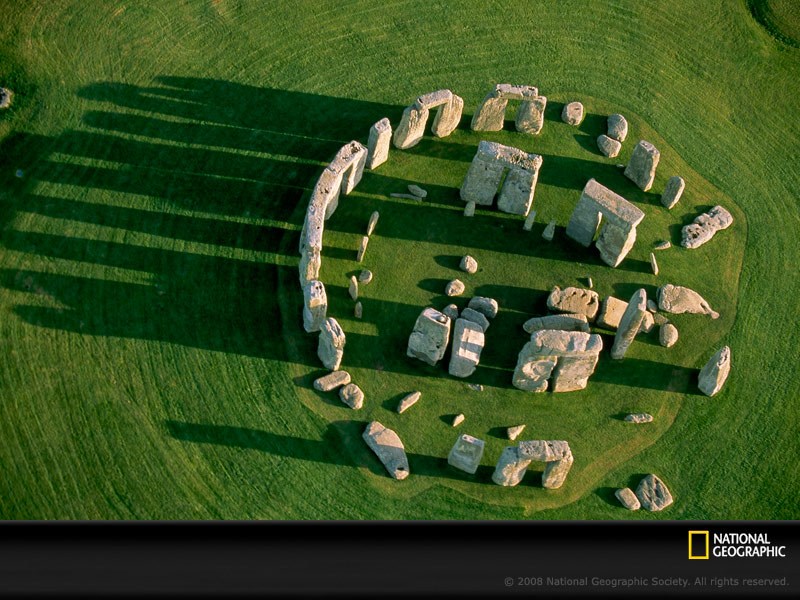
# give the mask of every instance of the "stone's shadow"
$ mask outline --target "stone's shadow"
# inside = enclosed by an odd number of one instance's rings
[[[607,133],[607,119],[608,115],[584,112],[584,119],[577,127],[577,129],[585,134],[594,144],[594,149],[599,153],[596,144],[596,139],[599,135]]]
[[[436,263],[445,268],[450,269],[459,273],[463,275],[469,275],[460,269],[460,264],[463,257],[454,255],[438,255],[434,257]],[[480,271],[480,265],[479,268]]]
[[[631,414],[631,412],[619,412],[621,413],[616,413],[609,416],[613,419],[620,421],[625,422],[625,417],[629,414]]]
[[[458,415],[456,414],[446,414],[439,417],[440,421],[441,421],[447,425],[452,427],[452,425],[454,418]],[[458,429],[456,428],[458,427],[454,428],[452,429]]]
[[[657,304],[657,290],[660,286],[654,285],[651,283],[641,283],[628,282],[624,283],[616,283],[612,284],[613,294],[614,297],[627,302],[630,300],[634,293],[643,288],[646,293],[647,299],[653,299]]]
[[[627,483],[625,487],[630,488],[634,493],[642,479],[650,473],[640,473],[634,474],[629,476]]]
[[[561,117],[563,109],[566,104],[567,103],[554,101],[548,99],[545,109],[545,121],[557,122],[566,125],[562,120]]]
[[[395,206],[404,206],[414,210],[421,206],[427,209],[432,202],[448,206],[456,206],[463,211],[464,204],[459,197],[459,188],[397,178],[366,170],[357,188],[347,198],[349,202],[353,199],[370,195],[380,196],[385,201],[393,202]],[[428,193],[426,198],[418,201],[391,197],[391,193],[409,194],[408,184],[416,184]],[[383,201],[377,209],[383,219],[383,209],[388,205]],[[368,220],[368,215],[359,231],[365,233]],[[380,218],[374,233],[378,233],[381,227]]]
[[[399,393],[392,396],[382,402],[381,405],[383,408],[393,413],[397,413],[397,408],[401,400],[414,391],[415,390],[410,390],[405,392]],[[413,406],[406,410],[413,410]],[[422,401],[422,396],[419,401]]]
[[[415,146],[401,151],[413,155],[419,155],[428,158],[436,158],[451,161],[471,163],[477,152],[478,146],[478,140],[476,140],[474,145],[459,143],[447,138],[440,138],[434,137],[426,128],[426,135]],[[469,123],[467,123],[467,131],[469,131]],[[397,151],[393,145],[392,150]]]
[[[358,249],[350,249],[333,246],[329,244],[323,244],[321,255],[321,259],[329,258],[343,260],[350,260],[355,262],[358,254]],[[369,248],[367,248],[367,252],[369,252]]]
[[[427,278],[422,280],[418,283],[418,287],[423,290],[432,293],[444,295],[444,291],[448,283],[452,280],[459,277],[454,277],[450,279]]]
[[[601,487],[596,489],[594,493],[602,500],[607,504],[611,506],[619,508],[623,508],[623,507],[618,500],[615,495],[618,488],[608,487]]]
[[[599,149],[597,143],[597,138],[587,134],[577,133],[573,137],[581,147],[593,154],[607,159],[603,153]]]
[[[686,394],[698,396],[703,395],[697,386],[696,375],[699,370],[682,367],[670,364],[641,359],[626,357],[620,360],[614,360],[604,355],[606,347],[610,350],[613,340],[607,344],[604,338],[604,350],[601,354],[601,359],[595,372],[592,376],[592,380],[600,382],[657,390],[680,394]]]
[[[510,446],[517,442],[515,442],[508,439],[507,427],[493,427],[487,432],[488,436],[498,438],[507,441]]]
[[[500,317],[509,315],[508,310],[531,314],[535,312],[535,307],[544,303],[546,308],[546,299],[551,291],[508,285],[484,284],[475,288],[475,295],[493,298],[499,303],[498,316],[490,322],[494,324]],[[517,316],[522,319],[520,323],[530,317],[527,316]]]

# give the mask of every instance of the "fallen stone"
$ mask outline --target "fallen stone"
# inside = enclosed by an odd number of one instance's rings
[[[417,201],[422,201],[422,198],[418,196],[412,194],[400,193],[392,193],[391,192],[390,197],[398,198],[409,199]]]
[[[731,360],[731,352],[730,347],[724,346],[712,356],[699,373],[698,384],[701,391],[708,396],[712,396],[719,392],[725,383],[730,372]]]
[[[597,325],[609,329],[617,329],[621,320],[622,316],[627,308],[628,303],[612,296],[607,296],[604,300],[596,322]]]
[[[650,254],[650,263],[653,274],[657,276],[659,272],[659,270],[656,258],[654,253],[652,251]]]
[[[593,287],[593,281],[592,277],[587,277],[587,284],[589,289],[592,289]]]
[[[374,211],[371,215],[368,223],[367,232],[367,236],[371,235],[374,231],[380,216],[378,211]]]
[[[660,156],[660,152],[649,142],[641,140],[634,149],[624,173],[624,175],[633,181],[638,187],[644,191],[648,191],[652,186]]]
[[[370,448],[376,454],[392,477],[399,480],[405,479],[410,473],[407,457],[402,443],[398,435],[392,430],[385,427],[377,421],[373,421],[366,426],[362,437]]]
[[[673,499],[665,484],[654,474],[650,474],[643,478],[638,487],[635,494],[643,507],[649,511],[660,511],[673,503]]]
[[[418,186],[414,184],[408,184],[408,190],[415,196],[422,198],[426,198],[427,194],[427,191]]]
[[[348,290],[349,295],[353,300],[357,300],[358,296],[358,279],[354,276],[350,276],[350,282]]]
[[[654,249],[657,250],[663,250],[668,249],[671,247],[671,243],[668,241],[662,241],[656,245]]]
[[[547,306],[551,311],[575,314],[581,314],[585,316],[589,322],[593,321],[597,315],[600,307],[599,296],[595,291],[570,286],[563,289],[555,285],[547,300]]]
[[[485,337],[480,325],[463,318],[458,318],[455,322],[451,355],[448,371],[450,375],[462,378],[472,375],[480,361],[480,356],[485,343]]]
[[[313,384],[314,389],[323,392],[331,391],[341,386],[346,385],[351,382],[351,377],[348,372],[342,370],[338,371],[333,371],[315,380]]]
[[[623,488],[616,490],[615,495],[616,497],[625,508],[629,510],[637,510],[642,506],[633,491],[629,488]]]
[[[455,427],[459,425],[465,420],[465,416],[463,414],[459,414],[454,417],[452,424],[452,427]]]
[[[466,204],[464,209],[464,213],[463,213],[465,217],[470,217],[474,216],[475,211],[476,207],[476,203],[473,201],[471,201]]]
[[[536,214],[537,211],[531,210],[526,218],[524,222],[523,229],[530,232],[533,226]]]
[[[584,314],[565,314],[561,315],[549,315],[541,317],[535,317],[528,320],[523,324],[523,328],[526,333],[532,334],[536,331],[545,330],[580,331],[590,333],[590,327],[587,318]]]
[[[655,419],[652,415],[645,413],[640,413],[636,414],[629,414],[625,416],[624,421],[634,423],[647,423],[651,422]]]
[[[669,323],[669,320],[665,317],[659,313],[653,313],[653,315],[654,325],[658,325],[661,326]]]
[[[484,387],[482,384],[469,384],[466,386],[475,391],[483,391]]]
[[[658,306],[656,302],[650,298],[648,298],[647,301],[647,310],[652,313],[653,313],[657,312],[658,308]]]
[[[445,294],[450,297],[458,296],[462,294],[465,290],[465,284],[458,279],[450,280],[445,289]]]
[[[357,262],[362,263],[363,259],[367,246],[369,242],[369,236],[362,236],[362,237],[357,255]]]
[[[515,426],[507,428],[507,436],[509,440],[516,440],[517,438],[522,432],[525,428],[527,426],[523,424],[521,425]]]
[[[619,360],[623,358],[626,352],[636,335],[639,331],[646,314],[651,314],[647,312],[646,299],[646,292],[642,287],[633,294],[624,313],[620,321],[611,351],[611,358]]]
[[[435,309],[428,307],[423,310],[417,319],[413,330],[409,338],[407,353],[408,357],[417,358],[433,366],[443,357],[449,340],[451,325],[451,319]]]
[[[713,319],[719,318],[719,313],[713,311],[707,301],[696,292],[686,287],[667,284],[657,289],[657,296],[659,309],[665,312],[676,314],[688,313],[695,314],[708,314]]]
[[[364,395],[363,391],[354,383],[348,383],[339,390],[339,395],[342,402],[346,405],[353,409],[360,409],[363,407]]]
[[[664,347],[672,347],[678,340],[679,335],[677,329],[672,323],[667,323],[660,326],[659,333],[659,343]]]
[[[518,447],[511,446],[504,449],[499,458],[492,476],[492,481],[498,485],[503,486],[517,486],[522,480],[528,467],[532,461],[532,459],[522,456]]]
[[[354,314],[355,318],[361,319],[363,315],[363,307],[362,303],[359,301],[355,303],[354,310]]]
[[[319,280],[312,280],[303,289],[304,298],[303,319],[304,328],[306,332],[314,332],[319,331],[327,316],[328,303],[324,285]]]
[[[653,313],[648,310],[645,314],[641,325],[638,333],[649,333],[653,329],[655,325],[655,321]]]
[[[14,94],[10,89],[4,88],[0,88],[0,109],[8,108],[11,104],[13,99]]]
[[[377,122],[370,128],[367,149],[367,155],[366,166],[370,169],[374,169],[388,160],[389,149],[392,135],[392,130],[390,122],[388,118],[384,118]]]
[[[547,100],[546,96],[537,96],[537,97],[523,101],[517,112],[515,120],[515,126],[517,131],[528,134],[538,135],[542,129],[544,122],[544,116]]]
[[[685,187],[685,183],[684,179],[678,176],[673,176],[668,180],[661,198],[661,204],[670,210],[680,199]]]
[[[610,158],[617,157],[621,149],[622,144],[618,141],[602,133],[597,139],[597,145],[601,153]]]
[[[474,474],[477,470],[484,451],[485,442],[467,434],[463,434],[457,439],[448,456],[448,464],[470,474]]]
[[[580,124],[584,117],[584,106],[579,102],[575,101],[567,104],[563,108],[561,117],[563,122],[567,123],[569,125],[576,126]]]
[[[477,261],[473,257],[469,255],[465,255],[462,259],[460,263],[460,269],[468,273],[473,274],[477,272],[478,266]]]
[[[460,317],[474,323],[480,327],[481,331],[485,332],[488,328],[490,323],[486,317],[481,313],[471,308],[467,307],[461,313]]]
[[[474,296],[476,297],[471,298],[468,304],[468,307],[480,312],[489,319],[495,318],[498,314],[499,306],[496,300],[488,297]]]
[[[627,136],[628,130],[628,123],[624,116],[620,114],[612,114],[607,119],[607,135],[612,138],[620,142],[624,142]]]
[[[512,385],[521,390],[535,392],[543,392],[548,389],[552,376],[552,388],[554,392],[574,391],[585,388],[589,377],[594,371],[603,345],[601,337],[597,334],[552,330],[541,330],[533,332],[530,342],[526,344],[520,352],[512,380]]]
[[[459,317],[459,310],[456,304],[448,304],[442,311],[442,313],[449,317],[452,321]]]
[[[359,274],[358,278],[358,282],[366,285],[372,281],[373,275],[370,270],[362,270]]]
[[[542,234],[543,239],[547,241],[552,241],[554,237],[556,222],[555,220],[551,220],[545,228]]]
[[[318,345],[318,356],[325,367],[332,371],[338,371],[343,355],[343,351],[346,340],[344,333],[337,321],[333,318],[327,318],[321,327]]]
[[[682,238],[681,245],[686,248],[693,249],[699,247],[707,242],[714,236],[716,232],[728,228],[733,222],[733,217],[726,209],[719,205],[717,205],[708,212],[700,215],[696,218],[693,223],[686,226],[682,229]]]
[[[397,411],[400,415],[419,400],[421,396],[421,392],[415,391],[405,396],[399,403],[397,409]]]

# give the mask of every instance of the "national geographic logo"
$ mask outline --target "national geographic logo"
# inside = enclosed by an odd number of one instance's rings
[[[710,532],[706,531],[689,531],[688,544],[688,559],[708,559],[712,556],[716,558],[786,558],[786,546],[773,545],[766,533],[715,533],[711,537]]]

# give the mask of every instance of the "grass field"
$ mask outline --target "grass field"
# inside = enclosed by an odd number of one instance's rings
[[[0,85],[15,90],[14,105],[0,116],[0,519],[795,519],[800,517],[798,456],[800,368],[793,352],[800,303],[798,77],[797,16],[790,3],[743,0],[713,7],[703,2],[338,2],[244,3],[217,2],[45,3],[1,2]],[[637,339],[622,362],[603,356],[585,391],[563,394],[525,394],[509,385],[517,354],[527,340],[520,323],[543,312],[551,286],[583,285],[589,275],[600,294],[628,299],[634,290],[672,283],[697,289],[722,316],[676,315],[681,340],[669,350],[658,345],[657,331]],[[426,138],[366,175],[325,227],[322,276],[334,315],[348,334],[343,365],[367,394],[364,409],[354,412],[310,385],[321,372],[314,336],[302,332],[297,245],[310,190],[339,147],[353,138],[365,142],[370,125],[385,116],[394,124],[418,94],[448,87],[466,100],[462,124],[449,138]],[[460,307],[474,294],[496,297],[501,305],[476,374],[464,381],[404,356],[408,335],[423,306],[445,306],[444,284],[460,275],[467,285]],[[458,190],[480,139],[494,140],[543,155],[533,232],[523,232],[521,218],[486,209],[465,220]],[[564,237],[564,228],[585,181],[593,176],[645,210],[636,246],[616,270]],[[565,486],[553,492],[540,487],[536,468],[516,488],[500,488],[489,480],[508,426],[526,422],[525,439],[567,439],[577,458]],[[536,85],[549,102],[542,134],[469,131],[469,119],[486,92],[499,82]],[[681,227],[716,203],[730,209],[736,222],[700,249],[658,251],[660,276],[650,273],[648,253],[663,238],[678,246]],[[406,444],[412,476],[393,481],[359,437],[373,418],[396,430]],[[612,493],[653,471],[665,480],[677,500],[661,514],[620,508]],[[662,153],[653,190],[642,193],[613,165],[626,162],[639,138],[653,142]],[[697,390],[697,371],[723,343],[732,347],[733,367],[724,391],[710,399]],[[475,477],[451,469],[443,460],[460,432],[486,440],[486,453]],[[594,141],[613,111],[627,116],[631,130],[618,159],[601,156]],[[376,274],[361,290],[365,318],[354,320],[346,280],[364,266]],[[658,201],[666,180],[676,173],[688,181],[682,201],[669,212]],[[373,209],[382,214],[362,266],[354,261],[359,240]],[[560,122],[562,105],[582,100],[588,116],[578,129]],[[430,191],[425,203],[387,197],[414,182]],[[418,388],[423,398],[403,416],[393,412],[399,397]],[[631,410],[656,414],[653,425],[631,427],[620,419]],[[481,270],[469,277],[456,269],[466,251],[476,257]],[[559,224],[552,244],[540,237],[550,218]],[[456,431],[448,420],[460,411],[468,418]],[[608,350],[614,335],[598,329]]]

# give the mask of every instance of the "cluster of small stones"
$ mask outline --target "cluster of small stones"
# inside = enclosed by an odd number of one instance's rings
[[[649,474],[642,479],[639,484],[635,493],[629,488],[623,488],[616,490],[615,495],[622,506],[629,510],[637,510],[642,507],[649,511],[653,512],[662,510],[673,503],[673,497],[664,482],[654,474]]]
[[[616,157],[620,151],[628,132],[628,123],[624,116],[620,114],[612,114],[607,119],[607,133],[600,135],[597,139],[598,149],[606,156],[610,158]]]
[[[351,377],[348,372],[341,370],[337,370],[329,373],[315,380],[313,384],[314,389],[324,393],[338,389],[340,400],[346,405],[353,409],[362,409],[364,401],[364,394],[357,384],[351,383]]]

